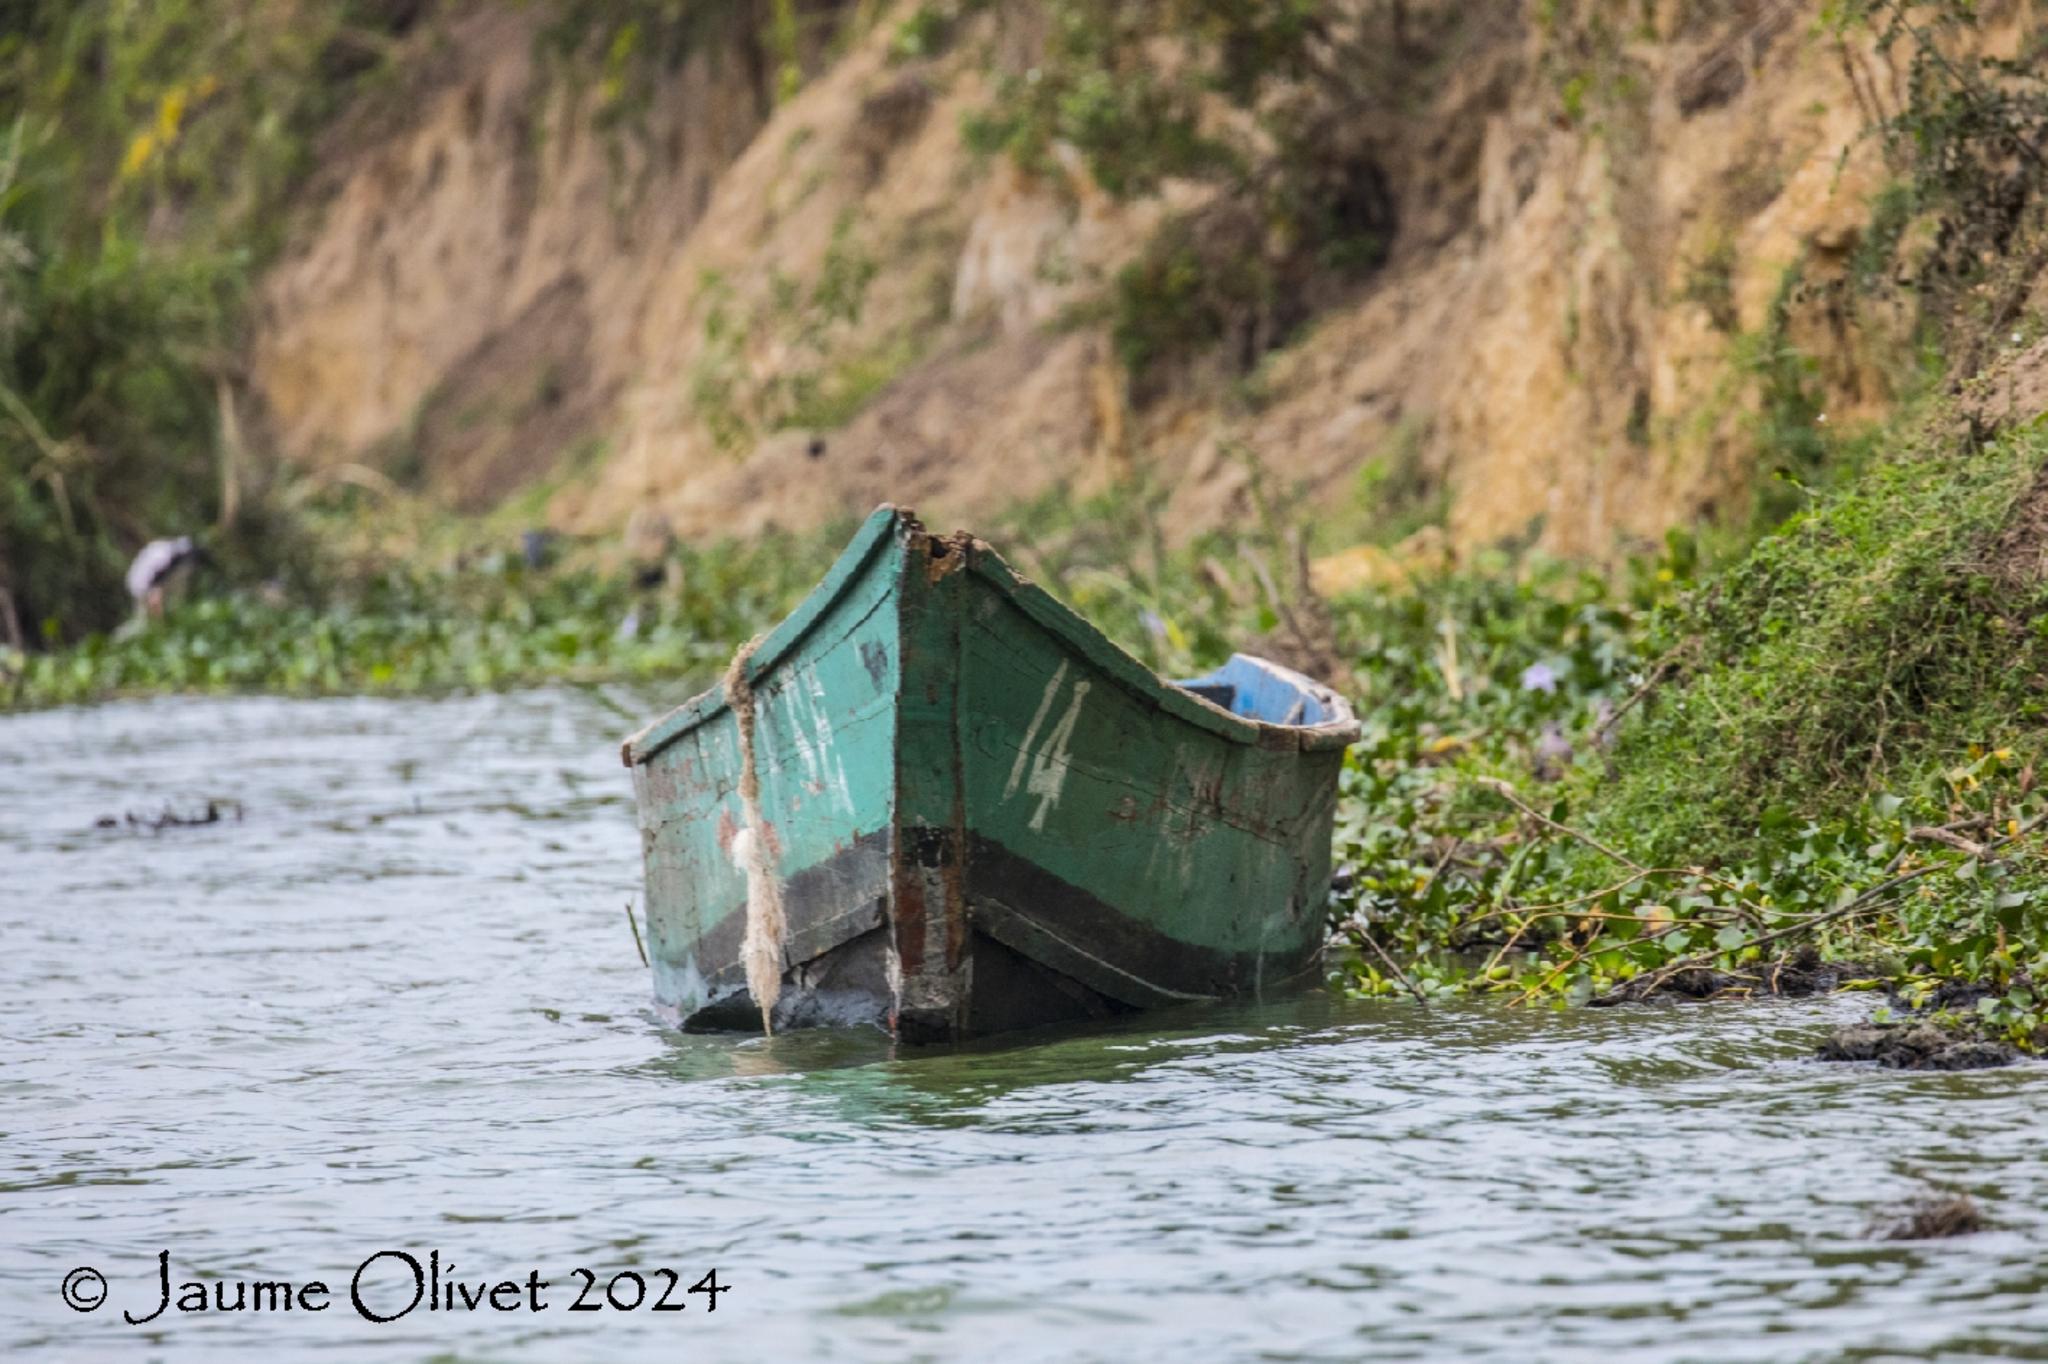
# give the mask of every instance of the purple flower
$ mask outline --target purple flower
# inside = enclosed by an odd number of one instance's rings
[[[1556,689],[1559,679],[1555,671],[1543,662],[1537,662],[1524,669],[1520,676],[1520,688],[1526,692],[1553,693]]]

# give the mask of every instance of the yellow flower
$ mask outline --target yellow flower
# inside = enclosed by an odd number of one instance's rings
[[[187,96],[183,87],[174,87],[161,97],[157,111],[156,130],[158,140],[167,145],[177,137],[186,106]]]
[[[121,171],[122,178],[130,178],[140,173],[148,164],[156,149],[156,138],[152,132],[144,131],[132,140],[123,159]]]

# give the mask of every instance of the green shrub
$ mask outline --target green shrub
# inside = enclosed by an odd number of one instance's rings
[[[989,104],[967,116],[967,144],[986,154],[1006,154],[1035,174],[1055,173],[1054,145],[1072,148],[1097,184],[1118,197],[1150,193],[1172,178],[1207,181],[1220,191],[1206,207],[1168,222],[1138,258],[1118,274],[1104,303],[1117,351],[1145,394],[1164,369],[1229,343],[1233,368],[1246,370],[1315,311],[1321,294],[1378,266],[1391,242],[1395,212],[1375,155],[1359,130],[1373,123],[1366,110],[1397,101],[1403,77],[1389,34],[1402,31],[1396,11],[1374,8],[1358,22],[1325,0],[1247,6],[1226,0],[1060,0],[1049,9],[1045,47],[1035,64],[1003,76]],[[1214,117],[1218,105],[1234,110],[1234,119]]]
[[[1655,857],[1733,856],[1753,837],[1767,808],[1816,811],[1851,807],[1870,793],[1921,781],[1970,744],[2037,754],[2048,672],[2048,595],[2033,566],[2042,550],[2043,466],[2048,460],[2048,431],[2038,424],[1976,451],[1939,426],[1910,451],[1874,467],[1846,490],[1789,521],[1696,601],[1678,628],[1685,636],[1684,681],[1656,697],[1617,755],[1622,783],[1602,805],[1602,825],[1629,829]]]

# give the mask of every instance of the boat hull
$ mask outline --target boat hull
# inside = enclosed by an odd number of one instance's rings
[[[1243,680],[1279,679],[1314,700],[1318,723],[1261,724],[1161,680],[969,537],[933,538],[910,515],[884,507],[865,526],[819,589],[746,660],[761,838],[768,848],[786,920],[775,1028],[874,1022],[912,1040],[944,1039],[1167,1004],[1275,993],[1314,978],[1323,939],[1337,771],[1356,728],[1342,702],[1310,682],[1246,659]],[[760,1027],[741,956],[747,924],[749,821],[742,797],[740,718],[719,691],[690,702],[626,742],[639,808],[656,1001],[684,1027]]]

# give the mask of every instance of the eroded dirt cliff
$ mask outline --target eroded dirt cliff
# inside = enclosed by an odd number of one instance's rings
[[[1619,28],[1590,0],[1579,5],[1411,6],[1413,95],[1372,106],[1350,128],[1384,190],[1389,236],[1373,268],[1316,294],[1288,325],[1139,385],[1118,351],[1103,303],[1121,268],[1216,191],[1190,179],[1118,197],[1066,147],[1036,168],[969,149],[962,128],[1008,74],[1030,76],[1045,38],[1037,6],[963,6],[939,52],[904,41],[925,7],[812,9],[810,75],[780,101],[747,6],[666,72],[631,121],[600,126],[588,86],[540,61],[525,13],[483,6],[446,21],[431,80],[400,110],[340,124],[299,244],[269,273],[251,372],[278,445],[295,461],[376,463],[472,509],[538,484],[558,525],[600,532],[656,507],[685,535],[809,525],[889,499],[963,520],[1062,483],[1088,488],[1140,473],[1173,490],[1167,517],[1181,531],[1243,515],[1253,469],[1369,534],[1440,519],[1458,546],[1509,540],[1593,556],[1745,505],[1772,422],[1852,424],[1878,416],[1911,379],[1913,310],[1902,296],[1851,288],[1891,176],[1872,126],[1902,100],[1903,57],[1825,25],[1810,0],[1659,4]],[[2036,22],[2031,0],[1992,13],[1989,40],[2016,48]]]

